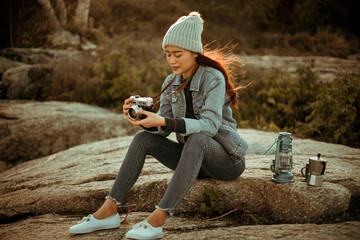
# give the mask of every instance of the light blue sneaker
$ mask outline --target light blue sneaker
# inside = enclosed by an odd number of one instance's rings
[[[134,225],[133,228],[126,233],[126,238],[128,238],[140,240],[144,240],[159,239],[163,238],[163,228],[161,227],[154,227],[150,225],[146,220],[143,221]]]
[[[75,225],[71,227],[70,226],[69,233],[74,234],[80,234],[89,233],[94,231],[101,230],[116,228],[120,226],[120,217],[118,213],[116,213],[116,214],[107,218],[99,220],[99,219],[94,218],[91,214],[86,217],[85,217]]]

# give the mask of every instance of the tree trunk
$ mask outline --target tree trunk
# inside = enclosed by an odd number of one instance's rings
[[[49,27],[51,31],[56,31],[61,29],[62,28],[57,18],[54,10],[50,2],[50,0],[38,0],[39,3],[42,7],[46,16],[47,16],[48,20]]]
[[[67,11],[66,6],[63,0],[56,0],[56,6],[59,12],[59,21],[62,27],[64,27],[67,23]]]
[[[10,2],[9,5],[9,36],[10,44],[11,48],[14,48],[13,37],[13,16],[12,12],[13,12],[12,2]]]
[[[88,24],[89,11],[91,2],[91,0],[78,0],[78,3],[74,19],[74,22],[75,24],[81,32],[83,32],[87,30]]]

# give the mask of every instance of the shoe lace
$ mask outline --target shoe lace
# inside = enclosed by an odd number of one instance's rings
[[[151,229],[151,230],[153,229],[149,226],[151,226],[147,221],[144,221],[140,222],[134,225],[134,228],[138,228],[136,229],[144,227],[142,228],[146,229],[148,228]]]
[[[84,216],[82,220],[77,223],[79,224],[85,221],[89,221],[90,220],[90,216],[92,215],[89,215],[85,217]]]

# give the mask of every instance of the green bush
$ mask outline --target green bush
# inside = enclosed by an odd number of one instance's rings
[[[286,74],[281,73],[278,69],[272,69],[268,77],[260,78],[255,79],[249,87],[241,92],[239,105],[240,113],[240,123],[245,120],[243,124],[258,128],[265,130],[269,129],[270,123],[276,129],[288,129],[293,130],[297,122],[304,122],[306,117],[311,111],[308,104],[316,99],[316,95],[313,89],[318,89],[317,77],[307,68],[299,69],[296,75]]]
[[[170,74],[170,69],[164,57],[163,51],[161,48],[161,42],[157,41],[150,42],[142,41],[131,41],[131,38],[123,37],[116,37],[107,44],[110,48],[101,53],[94,65],[94,69],[96,76],[100,78],[102,82],[99,98],[99,102],[101,106],[112,108],[121,109],[124,100],[132,95],[149,96],[151,97],[161,90],[161,86],[167,75]]]
[[[295,130],[306,136],[320,139],[324,139],[329,142],[343,144],[353,146],[360,146],[360,74],[353,74],[342,76],[334,80],[331,84],[327,84],[321,87],[318,93],[316,101],[312,102],[310,105],[312,112],[307,117],[305,122],[299,123]]]
[[[203,194],[199,197],[200,208],[200,212],[208,216],[210,216],[220,214],[223,212],[223,208],[220,205],[220,200],[217,192],[216,189],[210,186],[206,186],[205,185]]]
[[[36,83],[44,85],[40,88],[33,90],[35,96],[30,96],[29,99],[68,101],[75,101],[120,110],[122,109],[123,101],[131,95],[152,96],[161,91],[161,86],[167,75],[172,71],[166,62],[160,41],[147,42],[143,41],[133,41],[128,37],[115,37],[104,44],[102,50],[97,52],[97,56],[95,57],[88,54],[83,54],[75,58],[68,56],[59,57],[52,62],[30,72],[30,78]],[[50,72],[44,71],[49,68]]]
[[[42,100],[74,101],[87,103],[88,104],[98,105],[99,103],[97,97],[101,88],[101,83],[98,78],[96,78],[92,69],[92,64],[93,58],[82,54],[79,59],[68,56],[59,57],[59,58],[50,63],[50,67],[54,70],[50,78],[50,86],[45,93],[47,93]]]
[[[358,74],[340,76],[331,83],[320,83],[316,76],[308,66],[307,68],[298,69],[296,75],[284,74],[277,69],[273,69],[268,77],[262,77],[253,75],[254,81],[252,85],[245,89],[240,94],[239,109],[235,111],[235,116],[238,122],[238,127],[247,127],[269,131],[278,131],[288,129],[297,136],[308,137],[324,141],[355,146],[360,146],[360,75]]]

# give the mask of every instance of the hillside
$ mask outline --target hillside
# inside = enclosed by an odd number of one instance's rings
[[[215,45],[219,44],[223,45],[231,42],[239,44],[238,52],[245,54],[276,55],[315,55],[343,57],[359,52],[359,40],[360,32],[355,23],[360,22],[358,13],[360,4],[349,0],[335,0],[330,3],[324,0],[310,1],[312,0],[294,1],[281,0],[273,1],[256,0],[252,1],[234,0],[229,1],[221,0],[204,1],[176,0],[172,1],[160,0],[104,0],[102,1],[92,1],[89,14],[89,30],[84,34],[88,39],[99,44],[106,38],[111,38],[116,35],[129,36],[133,40],[147,40],[161,39],[170,25],[179,17],[195,10],[200,12],[205,20],[203,39],[205,43],[216,40]],[[12,1],[4,1],[0,14],[5,21],[1,21],[0,36],[1,41],[0,48],[11,47],[37,47],[46,46],[46,35],[48,31],[47,20],[37,0],[22,1],[16,0]],[[76,1],[64,0],[68,10],[68,23],[65,28],[70,31],[75,32],[80,31],[74,28],[72,20],[76,6]]]

